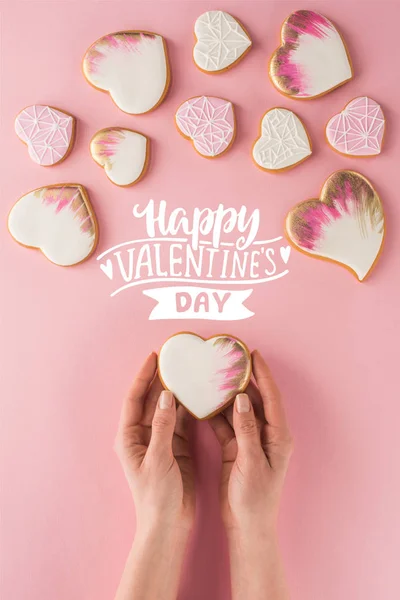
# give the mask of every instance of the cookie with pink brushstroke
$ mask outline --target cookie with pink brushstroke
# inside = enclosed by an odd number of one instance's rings
[[[162,36],[151,32],[129,30],[112,33],[104,36],[93,43],[87,51],[83,60],[83,72],[88,82],[97,89],[108,92],[115,103],[122,111],[131,114],[142,114],[155,109],[163,100],[167,93],[170,82],[170,73],[166,43]]]
[[[341,112],[333,116],[329,121],[326,127],[326,135],[328,142],[334,150],[344,155],[358,157],[366,157],[375,156],[381,153],[384,136],[385,126],[385,118],[381,107],[376,101],[366,96],[355,98],[349,102]]]
[[[98,239],[98,229],[96,217],[84,187],[78,184],[67,184],[51,185],[39,188],[29,192],[20,198],[11,209],[8,219],[8,228],[15,241],[24,246],[40,250],[48,260],[59,266],[71,266],[83,262],[94,252]]]
[[[282,94],[298,99],[306,99],[318,97],[344,84],[354,77],[350,58],[347,49],[339,31],[331,21],[317,12],[306,10],[300,10],[291,14],[285,21],[282,27],[281,36],[282,43],[272,56],[269,67],[269,74],[273,84]]]
[[[328,260],[339,264],[350,270],[359,281],[364,281],[376,264],[383,245],[385,229],[385,221],[382,203],[379,196],[369,181],[361,174],[351,171],[337,171],[330,176],[325,183],[319,199],[313,199],[302,202],[291,209],[286,219],[286,233],[289,240],[295,248],[311,256]]]
[[[46,105],[31,105],[21,110],[15,120],[15,132],[19,138],[27,147],[30,158],[36,163],[42,166],[53,166],[65,160],[72,148],[74,143],[76,122],[73,116],[59,109]]]
[[[237,394],[245,390],[250,380],[251,374],[251,355],[245,344],[234,336],[226,335],[217,335],[210,338],[204,339],[196,334],[188,332],[178,333],[166,340],[159,353],[158,360],[158,369],[160,378],[165,388],[172,391],[177,400],[197,419],[207,419],[221,411],[233,401]]]
[[[90,144],[90,150],[92,157],[104,170],[111,182],[119,186],[129,186],[138,182],[144,175],[148,165],[149,151],[149,141],[147,137],[140,133],[126,128],[115,127],[100,130],[93,137]]]

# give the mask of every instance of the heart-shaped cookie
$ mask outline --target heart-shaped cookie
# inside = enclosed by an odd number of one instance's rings
[[[98,230],[96,218],[84,187],[78,184],[57,184],[36,189],[26,194],[18,200],[11,210],[8,219],[8,228],[13,238],[19,243],[27,247],[39,249],[51,262],[61,266],[72,266],[85,260],[94,252],[98,238]]]
[[[358,97],[350,101],[342,111],[331,118],[326,127],[326,133],[327,139],[332,148],[345,155],[361,157],[378,155],[380,153],[383,141],[385,125],[385,118],[382,110],[379,104],[371,98],[366,97]]]
[[[59,163],[65,159],[71,150],[73,145],[75,134],[75,118],[65,112],[50,106],[44,105],[32,105],[23,109],[17,116],[15,120],[15,131],[19,138],[27,145],[29,155],[33,161],[42,166],[52,166]]]
[[[222,335],[214,336],[206,340],[195,334],[187,332],[183,332],[170,337],[163,345],[159,353],[158,362],[159,375],[164,387],[173,392],[177,400],[186,407],[189,412],[198,419],[206,419],[223,410],[235,397],[239,393],[245,390],[251,377],[251,355],[244,343],[231,335]]]
[[[195,36],[197,40],[193,52],[194,61],[198,68],[204,72],[209,73],[218,73],[226,70],[232,67],[240,60],[241,60],[250,49],[252,44],[250,37],[242,25],[232,16],[226,12],[217,10],[205,12],[195,21]]]
[[[98,89],[109,92],[113,100],[121,110],[130,114],[143,114],[156,108],[162,101],[167,93],[170,81],[170,74],[165,41],[162,36],[152,33],[141,31],[121,31],[104,36],[92,44],[85,54],[83,62],[83,71],[88,82]]]
[[[90,149],[92,157],[99,165],[103,167],[106,174],[109,179],[118,186],[129,186],[139,181],[143,176],[146,170],[148,163],[148,153],[149,143],[147,137],[139,133],[130,129],[118,128],[106,128],[97,132],[93,137],[90,144]]]
[[[270,78],[277,89],[284,94],[298,99],[313,98],[322,95],[342,85],[353,77],[352,67],[348,53],[342,38],[335,26],[325,17],[313,11],[301,10],[291,14],[283,24],[281,34],[282,44],[272,56],[269,67]]]
[[[281,108],[272,108],[264,116],[261,122],[261,133],[253,148],[253,158],[257,165],[263,169],[269,171],[276,172],[288,169],[302,162],[311,155],[312,152],[310,139],[302,122],[296,114],[289,110]]]
[[[384,215],[381,200],[369,181],[359,173],[348,171],[337,171],[330,176],[325,183],[319,199],[314,199],[303,202],[292,208],[286,219],[286,231],[289,241],[298,249],[313,256],[330,260],[348,268],[361,282],[367,277],[378,259],[384,239]]]
[[[228,150],[231,146],[235,138],[236,128],[234,111],[232,103],[224,99],[210,96],[202,96],[191,98],[183,103],[178,109],[175,117],[177,126],[180,133],[186,138],[192,140],[195,150],[204,157],[211,158],[219,156]]]

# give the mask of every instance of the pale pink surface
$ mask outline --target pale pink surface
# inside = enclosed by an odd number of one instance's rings
[[[111,600],[135,529],[131,497],[112,449],[122,398],[144,356],[176,331],[188,328],[206,337],[225,330],[264,352],[283,391],[295,440],[295,451],[283,500],[280,533],[294,600],[393,600],[399,597],[398,561],[400,541],[399,422],[398,380],[400,215],[397,189],[400,136],[398,103],[399,79],[387,75],[396,72],[400,5],[387,2],[307,2],[307,8],[317,10],[339,25],[354,60],[356,79],[323,98],[300,104],[282,97],[267,80],[266,62],[278,43],[281,22],[300,5],[294,2],[220,2],[218,7],[232,13],[247,26],[255,45],[244,62],[221,76],[205,76],[192,64],[193,24],[199,14],[211,8],[208,2],[170,2],[129,2],[10,2],[2,5],[2,158],[0,162],[2,194],[1,309],[2,319],[1,502],[2,571],[0,596],[6,600]],[[257,315],[248,320],[222,324],[207,322],[147,321],[154,302],[135,288],[110,299],[106,280],[94,258],[68,270],[51,265],[39,252],[18,247],[6,231],[6,216],[14,201],[29,190],[51,183],[77,181],[87,187],[100,222],[101,234],[98,252],[143,232],[142,224],[130,217],[134,202],[165,198],[171,206],[215,206],[221,198],[228,206],[262,208],[262,234],[276,237],[288,210],[299,201],[315,196],[329,174],[346,167],[362,172],[375,185],[387,212],[388,232],[384,251],[372,278],[361,285],[342,268],[292,252],[287,278],[256,288],[246,304]],[[170,93],[155,113],[134,118],[119,111],[105,94],[90,88],[80,71],[81,58],[91,42],[107,32],[132,27],[163,33],[167,39],[174,78]],[[227,559],[217,500],[218,449],[206,422],[196,428],[198,484],[198,520],[186,567],[180,600],[230,599]],[[231,151],[216,161],[206,161],[187,149],[174,124],[175,109],[187,98],[204,92],[230,99],[237,106],[238,137]],[[21,107],[34,101],[64,107],[79,118],[76,147],[66,162],[45,172],[29,160],[14,132],[14,117]],[[262,114],[276,105],[294,110],[306,120],[313,143],[313,157],[298,169],[272,177],[254,167],[250,154]],[[107,187],[88,150],[91,136],[105,125],[138,128],[155,141],[151,174],[134,190]],[[367,93],[380,99],[390,126],[383,154],[374,160],[348,159],[333,152],[324,139],[325,124],[351,98]]]
[[[385,126],[385,118],[382,110],[379,104],[371,98],[365,97],[360,97],[353,100],[338,114],[333,116],[328,123],[326,129],[327,138],[330,144],[338,151],[346,154],[360,156],[370,156],[380,154]]]

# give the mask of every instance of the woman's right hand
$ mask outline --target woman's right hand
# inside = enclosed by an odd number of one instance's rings
[[[227,530],[231,556],[232,590],[234,600],[249,598],[256,600],[268,597],[278,600],[289,598],[280,562],[277,542],[276,527],[281,494],[293,444],[280,394],[268,367],[259,352],[252,353],[254,378],[257,384],[250,383],[245,394],[238,394],[233,405],[209,421],[221,446],[222,455],[221,496],[222,517]]]

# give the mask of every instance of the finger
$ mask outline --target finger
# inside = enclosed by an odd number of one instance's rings
[[[265,417],[263,404],[259,389],[253,381],[250,381],[245,391],[249,396],[253,406],[256,417],[260,424],[261,425],[265,424],[266,420]]]
[[[284,408],[278,388],[267,365],[259,352],[257,350],[252,353],[253,365],[253,370],[257,385],[259,389],[263,403],[265,418],[268,424],[272,427],[287,429],[287,422]]]
[[[225,417],[221,414],[218,414],[207,421],[214,432],[217,439],[223,450],[227,447],[230,442],[235,438],[234,432],[231,426]]]
[[[233,424],[238,446],[238,455],[246,456],[253,455],[261,449],[260,434],[257,425],[253,407],[247,394],[238,394],[235,401],[233,415]]]
[[[174,397],[171,391],[165,390],[161,392],[159,400],[157,404],[152,422],[152,428],[149,449],[150,453],[155,452],[160,455],[164,455],[169,457],[172,453],[172,442],[176,420],[176,406]]]
[[[141,421],[142,424],[150,428],[152,422],[159,397],[163,389],[164,389],[159,378],[157,373],[149,388],[145,399]]]
[[[157,355],[153,351],[146,359],[142,365],[123,403],[120,419],[120,428],[123,429],[130,427],[139,423],[141,419],[143,412],[144,399],[155,374],[157,365]]]
[[[187,442],[189,439],[189,433],[190,427],[193,422],[193,417],[186,409],[183,405],[178,405],[176,412],[176,417],[175,434]]]

